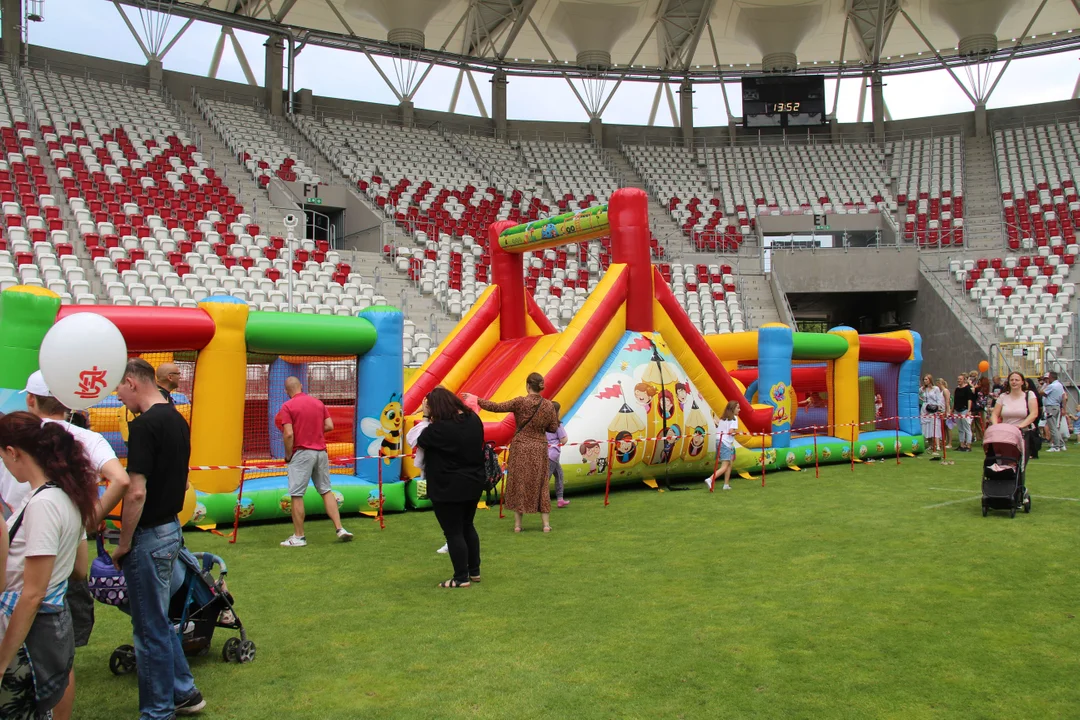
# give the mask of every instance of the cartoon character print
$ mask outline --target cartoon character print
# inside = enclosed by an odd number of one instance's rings
[[[681,406],[685,407],[685,406],[689,399],[689,393],[690,391],[688,383],[678,382],[675,386],[675,390],[676,396]]]
[[[390,464],[391,458],[400,454],[401,440],[401,432],[404,420],[400,396],[395,393],[382,410],[378,419],[369,417],[361,419],[361,431],[367,437],[373,439],[367,449],[367,455],[382,457],[384,464]]]
[[[606,472],[607,466],[607,459],[601,456],[601,447],[599,442],[595,440],[590,439],[583,442],[579,447],[583,462],[588,465],[587,475],[600,474]]]
[[[637,450],[637,445],[632,434],[624,430],[618,433],[615,438],[615,461],[621,464],[629,464],[635,457]]]
[[[808,463],[813,461],[814,457],[814,450],[811,448],[806,448],[804,451],[804,462]]]
[[[557,233],[556,226],[552,223],[548,223],[542,228],[541,233],[541,237],[544,239],[551,239],[555,238]]]
[[[865,458],[868,453],[868,449],[866,445],[860,445],[859,450],[859,458]]]
[[[841,455],[842,459],[850,459],[851,455],[851,448],[847,446],[842,447]]]
[[[688,453],[690,457],[696,457],[701,454],[705,449],[707,432],[706,428],[699,426],[693,428],[692,434],[689,439],[689,448]]]
[[[659,395],[659,410],[660,414],[663,419],[669,420],[673,417],[675,408],[674,398],[670,390],[664,389]]]
[[[677,441],[681,435],[681,431],[678,425],[670,425],[663,437],[663,446],[659,463],[664,464],[670,462],[673,452],[675,446]]]
[[[790,466],[796,464],[796,454],[793,452],[788,452],[786,458],[786,464]]]
[[[779,382],[772,386],[770,390],[770,398],[775,405],[773,421],[775,425],[783,425],[790,422],[787,399],[787,385],[783,382]]]
[[[635,399],[646,414],[650,413],[652,409],[653,398],[657,395],[657,391],[655,387],[647,383],[642,382],[635,385],[634,394]]]

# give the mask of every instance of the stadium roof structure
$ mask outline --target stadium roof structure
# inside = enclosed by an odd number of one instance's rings
[[[829,75],[854,76],[873,71],[886,74],[971,65],[1080,48],[1080,0],[112,0],[128,5],[259,33],[284,35],[296,43],[309,43],[481,71],[504,70],[507,74],[632,79],[693,79],[707,82],[749,73],[810,71]]]

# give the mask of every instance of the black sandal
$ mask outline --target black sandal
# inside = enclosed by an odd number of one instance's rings
[[[479,575],[475,576],[470,576],[470,578],[469,582],[472,583],[480,583],[481,581],[481,577],[482,576]]]
[[[451,579],[438,584],[437,587],[444,588],[465,588],[470,586],[470,582],[459,582],[453,579]]]

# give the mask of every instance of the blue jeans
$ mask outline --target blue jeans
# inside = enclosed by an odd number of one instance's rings
[[[174,565],[182,544],[182,535],[178,521],[174,521],[157,527],[135,529],[131,552],[122,565],[130,601],[139,690],[140,720],[167,720],[173,717],[176,703],[190,698],[196,691],[194,680],[182,648],[181,640],[168,616]]]

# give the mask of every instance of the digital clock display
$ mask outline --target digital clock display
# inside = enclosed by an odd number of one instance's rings
[[[783,127],[817,125],[826,124],[824,76],[816,75],[778,75],[772,76],[745,77],[742,81],[744,127]]]

